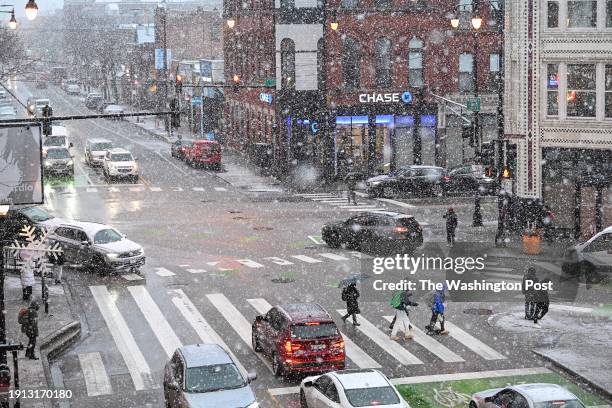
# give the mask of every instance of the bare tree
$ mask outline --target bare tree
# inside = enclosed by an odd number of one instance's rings
[[[0,27],[0,81],[1,81],[13,75],[25,72],[29,70],[30,66],[33,62],[26,54],[21,37],[16,32],[5,27]]]

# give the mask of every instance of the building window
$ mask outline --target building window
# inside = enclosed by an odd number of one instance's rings
[[[326,82],[325,78],[324,55],[324,48],[323,37],[317,41],[317,90],[323,90]]]
[[[559,3],[556,1],[549,1],[547,5],[547,27],[550,28],[558,28],[559,26]]]
[[[356,40],[348,37],[344,41],[342,58],[343,80],[343,84],[346,89],[358,89],[360,86],[360,60],[361,54],[360,47]]]
[[[500,89],[501,73],[501,63],[499,54],[490,54],[489,57],[490,62],[488,83],[490,91],[496,91]]]
[[[459,0],[458,3],[458,8],[460,12],[471,12],[473,9],[473,0]]]
[[[357,0],[341,0],[341,7],[344,8],[355,8],[359,7],[359,1]]]
[[[423,42],[417,38],[412,38],[409,43],[409,82],[410,86],[417,87],[422,87],[424,83],[423,66]]]
[[[571,0],[567,2],[568,12],[567,26],[571,28],[578,27],[584,28],[589,27],[595,28],[597,23],[597,0]]]
[[[473,60],[473,55],[469,53],[465,53],[459,55],[459,89],[461,92],[474,91],[474,83]]]
[[[558,116],[558,97],[559,77],[558,72],[559,64],[548,64],[547,68],[546,87],[547,91],[546,95],[547,99],[547,116]]]
[[[291,9],[295,8],[295,4],[294,0],[280,0],[280,7],[283,9]]]
[[[376,86],[385,88],[390,87],[392,82],[391,61],[391,42],[388,38],[382,37],[376,40],[375,50],[376,56],[375,55],[376,73]]]
[[[391,5],[391,0],[376,0],[374,1],[376,9],[386,9],[390,7]]]
[[[283,39],[281,42],[281,89],[295,89],[295,44],[293,40],[289,39]]]
[[[567,64],[567,117],[595,117],[596,113],[596,69],[594,64]]]
[[[605,117],[612,118],[612,65],[606,65],[605,68]]]
[[[608,28],[612,27],[612,0],[607,0],[606,3],[606,27],[608,27]]]

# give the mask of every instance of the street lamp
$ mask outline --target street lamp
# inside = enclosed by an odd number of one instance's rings
[[[14,10],[12,10],[11,13],[11,17],[9,21],[8,25],[11,30],[15,30],[17,27],[17,21],[15,17]]]
[[[233,19],[231,18],[226,21],[227,25],[230,29],[234,28],[236,21]]]
[[[28,0],[28,2],[25,7],[25,12],[27,19],[31,21],[35,19],[37,17],[38,11],[38,7],[35,1],[36,0]]]

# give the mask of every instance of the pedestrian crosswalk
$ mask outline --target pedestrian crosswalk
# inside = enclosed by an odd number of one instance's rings
[[[169,187],[163,188],[159,186],[150,186],[142,184],[111,184],[107,185],[102,184],[98,185],[70,186],[55,185],[51,186],[45,186],[45,193],[48,197],[57,194],[76,194],[83,191],[90,194],[103,192],[114,193],[141,193],[150,192],[154,193],[167,192],[177,192],[190,191],[199,193],[214,192],[226,192],[229,190],[224,187],[203,187],[199,186],[189,187]]]
[[[105,286],[89,286],[97,308],[92,311],[101,315],[114,344],[98,351],[90,347],[78,354],[78,358],[82,379],[88,397],[108,395],[121,390],[114,390],[110,377],[116,374],[107,367],[118,358],[127,369],[131,382],[128,387],[138,391],[160,387],[159,373],[163,368],[153,352],[157,343],[166,356],[162,360],[167,361],[177,347],[195,342],[216,343],[228,351],[241,370],[245,372],[257,369],[257,365],[272,373],[270,358],[252,349],[252,322],[257,314],[264,315],[273,305],[265,298],[232,297],[220,292],[203,293],[195,291],[191,297],[182,289],[168,288],[151,292],[144,285],[110,290]],[[507,357],[457,325],[446,321],[450,334],[441,339],[427,335],[413,324],[413,340],[392,340],[386,327],[391,318],[373,310],[357,317],[361,326],[342,325],[338,317],[347,311],[332,305],[327,310],[335,310],[334,316],[345,342],[347,368],[392,368],[405,367],[408,374],[411,367],[433,364],[462,364],[476,357],[465,350],[471,350],[482,365],[489,360],[503,360]],[[129,327],[128,321],[132,322],[135,327]]]
[[[364,202],[357,204],[350,204],[347,197],[343,195],[331,193],[301,193],[295,195],[318,203],[335,207],[339,209],[353,212],[387,210],[387,207],[379,202],[370,203]]]

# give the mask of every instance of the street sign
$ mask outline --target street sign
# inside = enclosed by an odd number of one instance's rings
[[[264,86],[272,88],[276,86],[276,79],[272,78],[269,78],[264,81]]]
[[[475,98],[468,98],[467,101],[466,106],[467,104],[467,110],[471,111],[476,112],[480,111],[481,105],[481,99],[482,98],[479,97]]]
[[[212,61],[208,60],[200,60],[200,73],[203,78],[209,82],[212,81],[212,69],[213,71],[212,65]]]
[[[164,49],[162,48],[156,48],[155,51],[155,68],[159,70],[163,70],[163,69],[167,68],[164,59]],[[171,49],[166,49],[166,55],[168,64],[170,64],[172,56]]]

